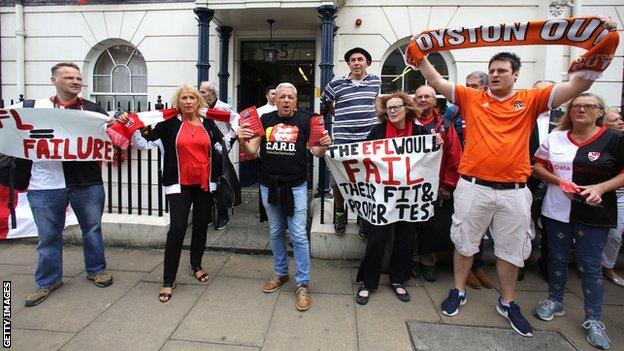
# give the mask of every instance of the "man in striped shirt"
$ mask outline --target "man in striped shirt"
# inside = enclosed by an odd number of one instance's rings
[[[375,111],[375,100],[380,91],[381,80],[377,75],[368,74],[366,70],[371,63],[371,55],[364,48],[356,47],[346,52],[344,58],[349,68],[350,72],[347,76],[336,78],[325,87],[321,100],[326,106],[329,112],[334,116],[332,126],[332,138],[335,144],[344,144],[362,141],[367,137],[374,125],[378,123]],[[338,188],[333,184],[334,198],[334,227],[337,235],[344,235],[346,226],[346,216],[344,208],[344,200]],[[360,224],[359,237],[364,238],[363,220]]]

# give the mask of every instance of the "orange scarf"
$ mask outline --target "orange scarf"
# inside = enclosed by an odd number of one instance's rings
[[[613,58],[619,42],[619,36],[616,29],[609,30],[604,27],[600,18],[596,17],[578,17],[580,18],[555,19],[494,25],[470,28],[429,30],[416,35],[407,47],[405,58],[407,64],[417,68],[420,60],[429,53],[459,49],[496,46],[538,45],[566,45],[580,47],[589,50],[571,63],[568,72],[569,76],[579,76],[586,79],[593,80],[597,79],[608,66]]]

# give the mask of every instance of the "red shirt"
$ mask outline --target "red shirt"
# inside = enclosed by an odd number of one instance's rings
[[[210,139],[203,125],[194,125],[187,122],[183,121],[176,143],[179,163],[179,176],[181,185],[201,185],[202,190],[207,191],[209,190],[210,173],[211,145]]]

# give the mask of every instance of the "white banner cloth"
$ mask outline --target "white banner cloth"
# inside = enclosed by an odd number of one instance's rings
[[[433,203],[437,197],[442,150],[435,142],[435,134],[409,137],[365,141],[357,143],[330,146],[325,155],[325,159],[344,198],[348,210],[375,225],[382,225],[400,221],[417,222],[426,221],[434,215]]]

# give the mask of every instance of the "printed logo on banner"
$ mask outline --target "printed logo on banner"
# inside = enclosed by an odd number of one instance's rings
[[[346,201],[348,210],[374,224],[385,224],[400,221],[418,222],[427,220],[434,215],[434,201],[436,201],[442,152],[440,146],[436,144],[434,135],[418,136],[367,141],[356,143],[329,146],[325,158],[335,180]]]
[[[594,161],[598,159],[600,159],[599,158],[601,154],[600,152],[589,152],[588,154],[588,158],[590,161]]]

